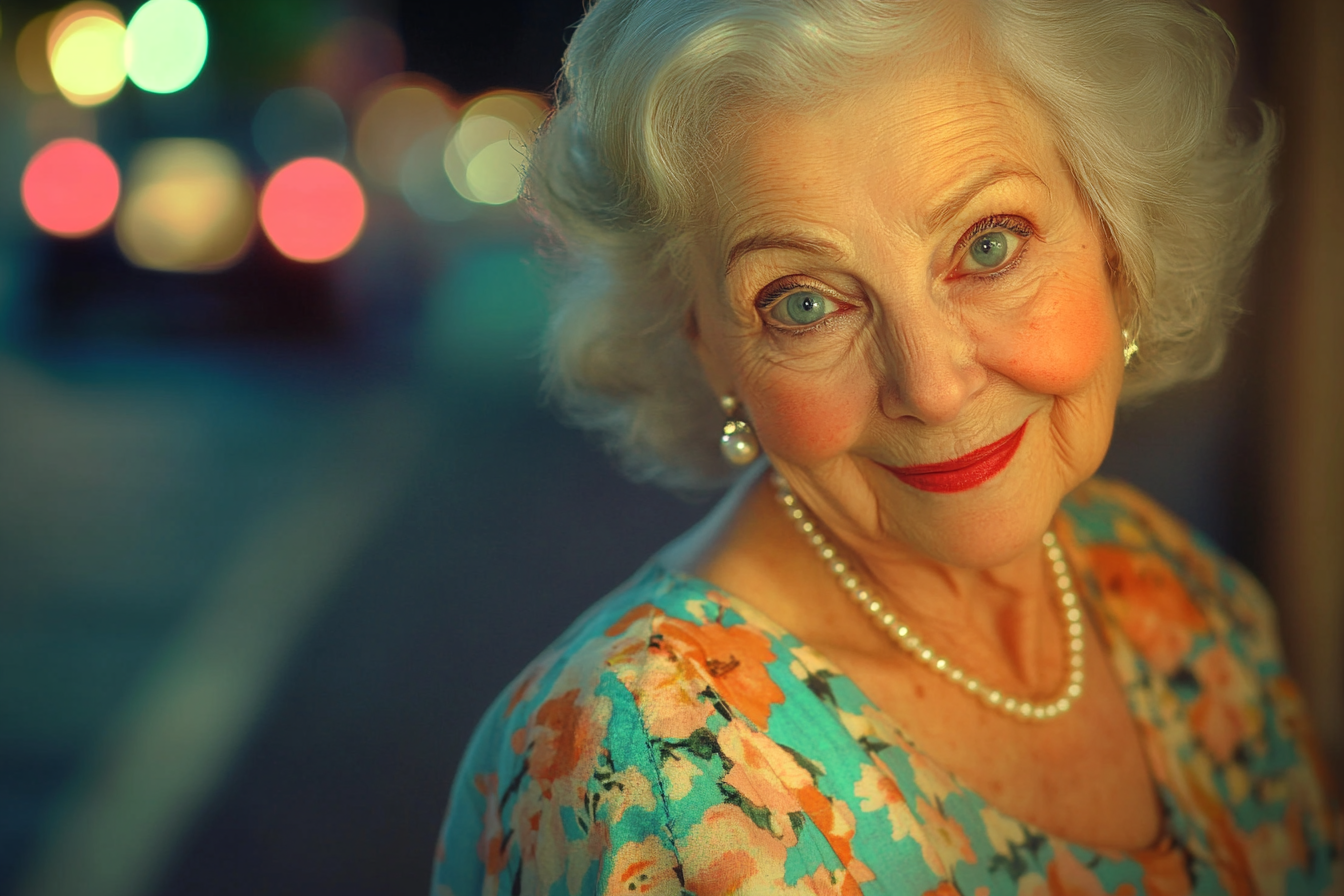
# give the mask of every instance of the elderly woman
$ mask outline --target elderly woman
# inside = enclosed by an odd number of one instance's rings
[[[582,421],[606,434],[633,471],[677,487],[740,478],[712,515],[581,618],[501,696],[480,726],[458,773],[436,869],[437,893],[1321,893],[1340,886],[1340,829],[1299,697],[1285,673],[1270,602],[1245,572],[1132,488],[1091,479],[1106,452],[1118,403],[1212,371],[1219,359],[1239,288],[1267,213],[1266,178],[1276,132],[1268,114],[1249,137],[1228,125],[1233,46],[1218,18],[1185,2],[1058,0],[600,0],[573,35],[558,110],[536,146],[529,190],[574,268],[549,334],[552,385]]]

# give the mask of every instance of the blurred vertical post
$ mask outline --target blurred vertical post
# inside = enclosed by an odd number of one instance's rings
[[[1344,242],[1344,107],[1339,88],[1344,79],[1344,4],[1336,0],[1292,0],[1281,5],[1282,39],[1276,55],[1286,126],[1282,178],[1282,207],[1275,219],[1277,268],[1269,282],[1275,285],[1263,305],[1269,356],[1266,419],[1270,421],[1269,517],[1266,532],[1272,590],[1279,601],[1288,660],[1305,691],[1339,782],[1344,771],[1344,401],[1344,282],[1340,272],[1340,249]]]

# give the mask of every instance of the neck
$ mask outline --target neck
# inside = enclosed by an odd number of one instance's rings
[[[986,569],[964,569],[943,564],[889,540],[877,546],[827,533],[843,559],[893,612],[937,652],[1002,686],[1032,692],[1056,686],[1063,658],[1059,600],[1039,549],[1030,550],[1002,565]],[[853,650],[886,655],[895,650],[891,642],[854,603],[780,506],[769,481],[760,481],[740,497],[714,549],[700,557],[695,572],[757,606],[804,641],[826,652]]]

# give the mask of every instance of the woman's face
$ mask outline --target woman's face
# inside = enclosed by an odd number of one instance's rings
[[[712,387],[741,401],[768,456],[814,513],[853,548],[876,552],[906,549],[967,569],[996,566],[1035,550],[1062,497],[1095,471],[1108,446],[1123,370],[1118,301],[1098,226],[1080,200],[1043,117],[999,76],[945,70],[889,79],[820,113],[762,116],[716,183],[720,226],[701,240],[692,336]]]

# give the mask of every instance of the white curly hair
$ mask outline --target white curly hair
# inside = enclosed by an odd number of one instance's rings
[[[1002,73],[1045,113],[1081,196],[1101,222],[1117,271],[1127,288],[1142,349],[1126,374],[1122,401],[1131,401],[1214,371],[1221,360],[1245,275],[1269,213],[1268,175],[1278,142],[1277,121],[1261,104],[1250,127],[1236,127],[1229,106],[1237,50],[1223,23],[1211,12],[1181,0],[714,0],[599,0],[578,26],[566,54],[554,112],[533,147],[524,194],[548,230],[560,277],[545,352],[548,391],[573,421],[602,435],[630,475],[681,489],[721,484],[735,474],[716,450],[722,415],[684,333],[691,298],[684,259],[718,158],[748,109],[804,109],[854,87],[885,60],[945,45],[971,32],[978,66]]]

